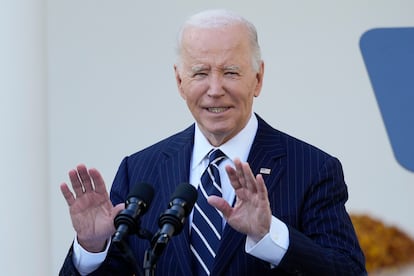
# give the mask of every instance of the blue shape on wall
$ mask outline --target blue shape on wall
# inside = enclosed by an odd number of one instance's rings
[[[379,28],[370,30],[364,33],[360,40],[360,47],[363,57],[386,129],[395,156],[398,162],[405,168],[414,172],[414,27],[406,28]]]

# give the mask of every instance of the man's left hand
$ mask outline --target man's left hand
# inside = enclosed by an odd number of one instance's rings
[[[228,224],[238,231],[245,234],[256,242],[260,241],[269,231],[272,217],[267,191],[262,174],[254,175],[248,163],[235,159],[235,169],[229,165],[226,166],[226,171],[229,177],[231,184],[235,190],[236,200],[234,207],[231,207],[223,198],[215,196],[210,196],[207,201],[213,206],[222,212]]]

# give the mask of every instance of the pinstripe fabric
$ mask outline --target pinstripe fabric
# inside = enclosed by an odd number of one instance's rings
[[[245,236],[226,225],[222,235],[222,240],[211,275],[366,275],[364,267],[364,257],[360,248],[352,225],[344,206],[348,196],[340,162],[335,158],[312,146],[274,129],[258,117],[259,123],[258,131],[249,156],[248,161],[255,175],[263,168],[271,169],[271,175],[263,175],[267,187],[272,214],[288,224],[290,239],[290,245],[280,264],[274,269],[268,264],[244,252]],[[157,222],[159,216],[165,209],[171,194],[179,183],[188,182],[190,161],[193,144],[194,125],[186,130],[126,158],[122,161],[111,189],[111,199],[114,204],[124,202],[131,187],[139,182],[153,183],[156,192],[152,205],[142,220],[142,227],[155,232],[158,228]],[[176,236],[171,240],[157,264],[156,275],[191,275],[191,256],[189,246],[188,221],[182,233]],[[127,275],[128,266],[124,264],[118,252],[113,249],[104,264],[97,270],[95,275],[104,275],[109,268],[118,268],[120,275]],[[150,244],[144,240],[131,236],[130,243],[139,265],[143,262],[144,253]],[[69,253],[62,270],[62,275],[74,275]]]

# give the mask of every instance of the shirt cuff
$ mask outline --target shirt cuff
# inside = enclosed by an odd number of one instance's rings
[[[93,253],[86,251],[78,242],[76,236],[73,245],[73,253],[72,260],[75,267],[78,270],[79,274],[83,276],[89,274],[98,268],[102,264],[106,257],[109,249],[110,243],[110,238],[107,242],[107,246],[103,252]]]
[[[275,266],[278,265],[285,254],[289,246],[289,232],[287,227],[285,223],[284,223],[275,217],[273,215],[270,228],[269,233],[264,236],[261,240],[256,243],[251,238],[247,237],[245,245],[245,250],[247,253],[265,261]]]

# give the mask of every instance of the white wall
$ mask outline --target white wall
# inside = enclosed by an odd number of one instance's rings
[[[50,275],[52,267],[49,261],[51,256],[51,246],[49,235],[51,223],[48,216],[49,200],[49,190],[47,170],[47,112],[46,75],[46,28],[45,24],[46,6],[44,0],[22,0],[18,1],[10,0],[0,2],[0,169],[1,181],[0,206],[1,220],[0,235],[0,266],[2,275]]]
[[[41,28],[34,32],[32,41],[16,40],[16,46],[24,45],[36,52],[30,55],[39,59],[21,68],[41,82],[31,87],[22,87],[22,94],[15,94],[20,88],[11,83],[2,92],[1,104],[3,113],[3,97],[14,101],[2,122],[17,122],[5,126],[7,134],[18,126],[18,138],[29,127],[37,131],[28,137],[32,143],[2,134],[0,142],[8,154],[2,156],[2,170],[8,173],[5,182],[7,199],[1,200],[3,213],[27,214],[29,210],[16,204],[15,194],[32,203],[29,218],[34,220],[34,235],[29,235],[30,244],[20,235],[13,240],[1,240],[2,244],[14,246],[17,240],[28,254],[38,256],[38,267],[47,266],[56,275],[74,235],[67,207],[59,190],[59,183],[68,181],[67,172],[81,162],[101,170],[109,188],[120,161],[123,157],[183,128],[193,121],[176,89],[173,72],[175,34],[179,26],[188,15],[205,8],[222,7],[232,9],[246,16],[257,26],[266,66],[265,83],[261,96],[256,100],[255,110],[275,127],[307,141],[339,157],[343,164],[350,195],[347,207],[352,212],[367,212],[399,226],[414,236],[414,223],[409,212],[413,208],[414,174],[403,169],[394,158],[359,49],[359,38],[367,30],[375,27],[414,26],[414,1],[321,1],[286,1],[264,0],[259,2],[222,0],[218,1],[146,1],[71,0],[48,1],[47,8],[42,7],[42,1],[32,2],[36,4],[23,6],[40,16],[47,11],[47,45],[42,49],[47,50],[47,80],[48,96],[42,98],[42,52],[40,39],[44,37]],[[13,32],[20,35],[23,22],[10,17]],[[16,114],[31,116],[33,107],[37,115],[28,123],[22,122]],[[39,172],[27,168],[40,168],[40,172],[48,170],[48,188]],[[14,152],[18,153],[17,160],[25,159],[23,165],[9,160]],[[48,113],[46,131],[43,108],[47,103]],[[9,51],[0,46],[1,59]],[[21,71],[14,71],[13,78],[21,77]],[[37,224],[50,225],[50,232],[43,228]],[[45,275],[43,267],[35,275]],[[20,50],[11,50],[15,56],[19,56]],[[30,103],[22,101],[22,97],[31,99]],[[27,193],[20,189],[22,182]],[[28,19],[19,13],[18,18]],[[14,60],[6,59],[12,65]]]

